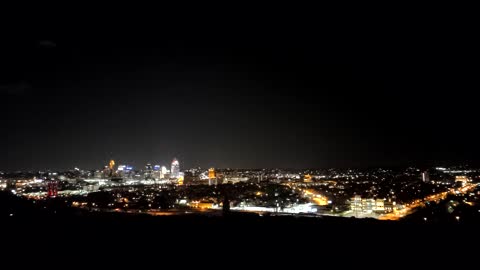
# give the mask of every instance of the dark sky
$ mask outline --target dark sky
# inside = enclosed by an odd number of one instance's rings
[[[378,22],[366,25],[357,22],[321,21],[312,20],[293,23],[253,22],[233,26],[214,21],[214,28],[191,21],[189,27],[172,25],[125,32],[121,26],[85,31],[81,28],[69,29],[14,31],[13,35],[5,34],[1,46],[0,109],[1,113],[0,170],[33,169],[100,168],[110,159],[140,167],[146,163],[167,164],[176,156],[184,166],[247,167],[330,167],[416,165],[433,165],[443,163],[478,162],[477,123],[477,102],[472,92],[478,89],[478,69],[471,54],[473,36],[459,27],[444,23],[399,23],[388,25]]]

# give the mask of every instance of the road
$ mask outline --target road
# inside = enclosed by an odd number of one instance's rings
[[[474,189],[478,185],[476,184],[469,183],[464,186],[457,188],[452,188],[448,191],[442,192],[435,194],[430,195],[422,199],[418,199],[411,202],[405,205],[405,209],[399,210],[394,210],[393,212],[383,215],[378,218],[381,220],[398,220],[415,211],[419,207],[424,207],[426,202],[437,202],[446,199],[447,195],[451,194],[455,194],[459,193],[464,194]]]

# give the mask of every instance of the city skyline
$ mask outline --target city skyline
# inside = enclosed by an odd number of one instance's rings
[[[441,162],[418,165],[412,164],[400,164],[381,166],[375,166],[371,165],[367,166],[339,166],[335,167],[329,166],[305,167],[278,167],[280,166],[264,167],[257,166],[251,167],[219,166],[214,164],[210,164],[205,166],[197,165],[186,165],[182,161],[180,172],[186,170],[198,168],[206,169],[210,168],[240,170],[276,170],[274,169],[283,170],[319,170],[338,169],[342,170],[349,169],[374,169],[383,168],[387,169],[410,168],[415,168],[422,169],[439,167],[478,168],[479,166],[465,162],[453,163]],[[78,169],[92,171],[97,170],[101,170],[106,167],[108,167],[109,161],[113,160],[118,163],[115,164],[115,168],[128,166],[130,170],[139,171],[143,171],[146,165],[156,166],[160,166],[160,170],[164,169],[170,172],[171,170],[171,160],[168,162],[153,161],[149,160],[148,162],[143,163],[136,161],[127,161],[112,159],[106,159],[91,167],[75,166],[77,165],[66,167],[51,167],[28,169],[5,170],[0,168],[0,172],[29,172],[52,171],[66,171]]]
[[[40,2],[40,7],[4,8],[4,26],[0,34],[0,222],[3,234],[4,268],[41,267],[113,266],[144,268],[178,262],[236,267],[236,260],[251,267],[276,263],[291,269],[304,266],[372,268],[375,264],[388,270],[406,266],[465,268],[474,256],[480,222],[480,144],[476,128],[478,120],[478,46],[475,8],[439,3],[388,6],[363,3],[364,9],[343,4],[338,10],[318,3],[235,3],[234,7],[220,3],[174,7],[169,3],[136,9],[132,2],[124,12],[120,3],[72,6]]]
[[[439,222],[456,224],[469,222],[480,217],[478,209],[480,169],[471,167],[395,168],[292,170],[265,169],[259,170],[240,169],[198,168],[180,170],[181,163],[174,157],[170,172],[164,166],[148,164],[136,170],[130,166],[118,165],[112,159],[102,170],[90,171],[77,168],[72,171],[59,172],[15,173],[0,174],[0,196],[16,196],[33,204],[47,204],[54,201],[83,215],[93,212],[114,213],[122,212],[129,215],[174,216],[191,214],[211,216],[227,215],[231,212],[249,212],[260,217],[264,215],[283,216],[307,216],[312,219],[329,217],[346,218],[374,219],[380,221],[435,223]],[[24,215],[21,211],[10,211],[9,216]],[[56,211],[54,206],[48,211]]]

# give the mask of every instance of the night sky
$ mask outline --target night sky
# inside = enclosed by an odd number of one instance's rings
[[[112,157],[118,163],[142,167],[147,163],[167,165],[176,156],[184,167],[255,168],[269,167],[302,168],[426,165],[469,163],[478,164],[477,103],[472,92],[478,89],[478,71],[469,52],[471,35],[446,25],[436,24],[377,26],[335,22],[315,24],[311,21],[295,24],[255,23],[232,26],[216,23],[214,29],[193,23],[189,27],[171,26],[132,32],[109,28],[95,31],[31,31],[4,37],[1,47],[0,106],[1,138],[0,170],[70,169],[76,166],[87,169],[101,168]]]

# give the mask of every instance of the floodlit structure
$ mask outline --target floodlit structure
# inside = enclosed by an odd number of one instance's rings
[[[378,212],[382,211],[381,212],[385,211],[385,209],[384,200],[382,199],[376,199],[375,204],[374,212],[375,211],[380,211]]]
[[[210,168],[208,171],[208,177],[209,179],[213,179],[216,178],[216,173],[214,168]]]
[[[355,212],[361,212],[363,208],[362,207],[362,200],[361,196],[357,195],[352,199],[351,206],[351,210]]]
[[[376,203],[374,199],[370,198],[366,199],[362,199],[362,208],[363,212],[368,213],[372,213],[376,205]]]
[[[472,181],[466,176],[456,176],[455,181],[455,183],[459,182],[463,185],[461,186],[465,186],[467,183],[468,182]]]
[[[422,171],[422,181],[426,183],[426,182],[430,182],[430,180],[429,176],[428,171],[424,171],[423,173]]]
[[[115,162],[113,159],[111,161],[110,159],[109,166],[110,170],[113,171],[114,170]]]
[[[174,158],[171,164],[171,173],[170,177],[173,178],[178,178],[180,175],[180,166],[179,161],[175,158]]]

